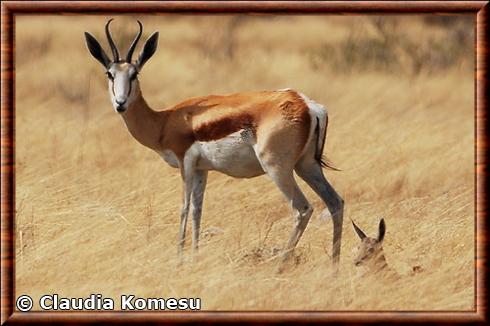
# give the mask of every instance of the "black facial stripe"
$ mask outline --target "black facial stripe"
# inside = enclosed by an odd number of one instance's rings
[[[129,88],[128,95],[127,93],[127,97],[128,99],[131,93],[132,85],[132,81],[130,78]]]

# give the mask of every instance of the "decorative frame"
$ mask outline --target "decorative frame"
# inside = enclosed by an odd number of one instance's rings
[[[488,171],[487,160],[488,143],[486,132],[488,101],[488,36],[489,2],[485,1],[164,1],[91,1],[87,2],[53,1],[3,1],[1,7],[1,200],[1,323],[64,322],[76,323],[97,322],[166,322],[170,323],[193,322],[230,322],[235,321],[265,323],[290,322],[342,322],[346,324],[364,322],[433,322],[444,323],[453,322],[484,323],[488,321],[486,274],[488,270],[487,246],[488,242],[486,188]],[[474,14],[476,21],[475,60],[475,98],[476,102],[475,119],[475,219],[475,256],[476,304],[473,312],[375,312],[321,312],[313,311],[279,312],[234,312],[230,311],[214,312],[85,312],[33,312],[23,313],[14,311],[14,278],[15,240],[14,225],[15,203],[15,80],[14,60],[15,56],[15,16],[19,14],[99,14],[115,13],[119,14],[202,13],[208,14],[229,13],[292,14],[450,14]]]

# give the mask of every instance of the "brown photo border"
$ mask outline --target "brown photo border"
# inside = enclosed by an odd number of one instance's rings
[[[340,322],[344,324],[367,322],[373,323],[402,322],[431,322],[443,324],[451,322],[481,324],[487,322],[487,258],[488,232],[485,218],[487,213],[486,194],[487,163],[486,158],[488,147],[486,132],[488,81],[488,1],[169,1],[165,2],[147,1],[136,2],[126,1],[109,2],[97,1],[48,2],[24,1],[4,1],[1,5],[1,287],[1,324],[46,323],[134,322],[163,323],[202,322],[210,323],[237,322],[273,323],[286,322],[316,323],[323,322]],[[15,80],[14,60],[15,54],[15,16],[29,14],[99,15],[110,14],[231,14],[238,13],[261,14],[444,14],[473,14],[476,20],[475,67],[475,212],[475,280],[476,284],[475,299],[475,311],[437,311],[431,312],[401,311],[330,311],[326,312],[312,311],[261,311],[137,312],[19,312],[14,310],[15,235],[14,230],[15,198]]]

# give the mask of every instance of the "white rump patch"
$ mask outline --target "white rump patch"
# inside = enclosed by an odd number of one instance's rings
[[[327,112],[326,108],[322,105],[312,100],[300,92],[296,92],[303,100],[308,107],[311,118],[312,124],[311,122],[311,127],[309,135],[308,144],[313,140],[313,138],[316,126],[316,121],[318,118],[319,130],[319,134],[316,139],[317,143],[316,144],[316,148],[322,148],[324,140],[323,135],[325,134],[325,130],[327,122]],[[305,149],[301,155],[303,155],[306,150],[309,146],[305,146]]]
[[[303,100],[308,107],[315,113],[316,113],[316,117],[318,115],[322,116],[326,116],[326,108],[322,105],[309,98],[302,93],[298,92],[297,93]]]

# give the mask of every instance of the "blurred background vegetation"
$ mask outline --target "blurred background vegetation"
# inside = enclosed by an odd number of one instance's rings
[[[311,51],[311,61],[314,66],[320,68],[325,64],[340,72],[358,72],[364,70],[370,70],[390,72],[397,71],[407,72],[413,74],[439,72],[449,68],[462,67],[470,68],[473,63],[473,17],[426,16],[422,17],[410,17],[414,20],[418,19],[420,24],[433,32],[425,35],[415,32],[405,25],[401,24],[399,17],[380,16],[368,18],[368,29],[365,25],[355,24],[346,38],[337,42],[331,42],[323,41],[319,47]]]
[[[341,35],[331,35],[327,24],[325,30],[315,30],[315,42],[313,43],[310,36],[305,35],[304,44],[305,48],[299,49],[308,55],[310,63],[315,69],[330,68],[340,72],[353,72],[365,70],[387,71],[398,69],[412,73],[433,72],[456,67],[473,65],[474,17],[470,16],[398,16],[385,16],[360,16],[354,19],[343,17],[329,17],[328,23],[336,25],[347,23],[348,30],[342,31]],[[252,29],[258,24],[273,21],[282,21],[290,26],[273,43],[278,51],[286,46],[280,46],[279,41],[287,42],[287,36],[299,37],[288,33],[294,29],[294,24],[309,18],[303,17],[234,15],[216,17],[211,20],[201,16],[190,16],[186,18],[198,27],[192,32],[185,28],[175,37],[184,36],[183,41],[190,40],[194,50],[207,59],[218,61],[234,61],[245,55],[252,41],[245,31]],[[17,52],[17,64],[21,65],[25,62],[49,52],[55,31],[40,36],[34,33],[28,38],[23,38],[18,46],[22,51]],[[134,18],[120,17],[118,23],[113,23],[113,33],[124,53],[135,36]],[[164,20],[171,26],[179,25],[182,16],[169,16]],[[174,37],[161,31],[162,43]],[[93,33],[98,34],[105,44],[103,33],[98,27]],[[156,17],[148,17],[144,21],[158,21]],[[149,36],[148,26],[142,37]],[[308,33],[304,29],[293,34]]]

